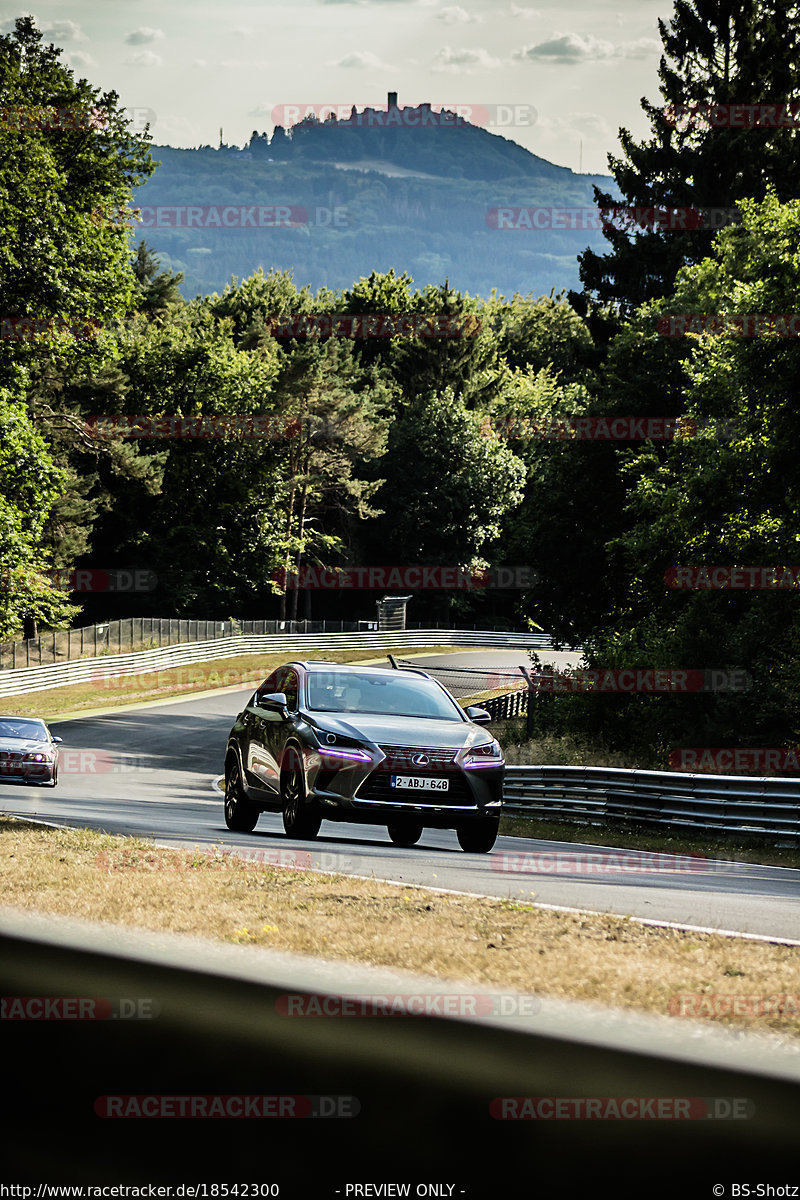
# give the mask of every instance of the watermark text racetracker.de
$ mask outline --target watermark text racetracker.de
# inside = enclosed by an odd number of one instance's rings
[[[7,1021],[27,1021],[42,1022],[130,1020],[151,1020],[158,1017],[161,1011],[159,1002],[150,997],[24,996],[3,996],[0,1000],[0,1019]]]
[[[637,1121],[641,1120],[682,1121],[717,1119],[739,1120],[752,1118],[755,1113],[755,1104],[750,1098],[727,1097],[607,1097],[517,1096],[495,1098],[489,1105],[490,1115],[496,1120],[527,1121],[581,1121],[594,1120]]]
[[[101,330],[100,324],[91,317],[80,317],[68,318],[60,315],[45,317],[40,317],[6,314],[0,316],[0,339],[6,341],[25,341],[51,337],[62,339],[86,339],[96,337]]]
[[[668,759],[669,769],[690,772],[702,772],[744,774],[753,774],[763,776],[780,773],[800,773],[800,747],[683,747],[672,750]]]
[[[470,313],[387,313],[362,314],[342,313],[308,313],[268,316],[265,321],[265,331],[275,337],[301,339],[316,335],[323,337],[365,338],[388,338],[401,336],[437,339],[455,339],[479,335],[482,325],[480,318]]]
[[[657,320],[657,330],[662,336],[675,338],[703,334],[733,338],[782,338],[791,339],[800,337],[800,313],[695,313],[662,314]]]
[[[122,848],[99,852],[94,861],[97,868],[105,873],[138,872],[149,874],[161,871],[183,873],[235,873],[272,870],[305,871],[317,871],[327,873],[345,873],[359,869],[359,861],[355,856],[327,851],[312,852],[281,847],[263,849],[237,848],[232,850],[218,845],[208,849],[154,846],[142,849]]]
[[[164,688],[201,691],[224,687],[244,687],[250,684],[255,684],[253,668],[228,668],[220,670],[212,666],[194,666],[190,667],[167,667],[160,670],[151,669],[131,670],[124,675],[118,675],[113,668],[98,668],[92,672],[91,681],[93,687],[108,690],[133,691],[156,691]]]
[[[307,206],[286,204],[222,205],[144,205],[137,209],[141,228],[178,228],[212,230],[297,229],[311,227],[334,229],[348,229],[352,223],[347,206]]]
[[[295,1119],[320,1118],[353,1118],[358,1116],[361,1106],[357,1097],[349,1095],[307,1095],[303,1094],[281,1095],[172,1095],[157,1094],[153,1095],[107,1095],[96,1098],[93,1111],[100,1118],[153,1119],[175,1118],[182,1119]]]
[[[474,570],[455,565],[422,565],[406,566],[383,566],[320,567],[306,566],[296,570],[280,569],[273,574],[273,580],[285,589],[352,590],[390,589],[394,588],[446,590],[525,589],[535,586],[538,581],[538,573],[528,566],[500,566],[485,570]]]
[[[491,869],[500,873],[585,875],[623,874],[693,874],[715,869],[715,862],[702,856],[631,852],[594,853],[561,851],[557,852],[544,852],[496,853],[491,856]]]
[[[668,586],[677,590],[682,589],[775,590],[795,590],[800,588],[800,565],[784,565],[726,566],[703,564],[694,566],[672,566],[665,571],[664,579]]]
[[[724,104],[709,103],[671,104],[665,107],[662,114],[666,125],[680,129],[686,129],[695,126],[707,128],[750,128],[755,129],[800,128],[800,102],[779,101],[771,102]]]
[[[86,434],[103,438],[170,439],[203,440],[229,438],[237,438],[277,440],[299,436],[306,427],[311,428],[304,419],[272,413],[214,414],[178,415],[157,414],[143,415],[119,414],[94,414],[83,419]]]
[[[624,668],[596,668],[559,673],[531,675],[531,685],[535,691],[559,693],[582,692],[621,694],[630,693],[675,694],[725,691],[730,692],[748,691],[752,685],[752,678],[745,669]]]
[[[741,223],[741,216],[737,208],[699,208],[612,205],[608,206],[538,207],[499,206],[486,209],[485,223],[488,228],[500,231],[569,231],[582,232],[614,229],[622,231],[651,230],[659,233],[692,230],[717,230],[729,225]]]
[[[733,435],[733,423],[714,421],[698,422],[690,417],[638,416],[601,417],[597,416],[560,416],[552,414],[546,418],[504,416],[483,418],[481,429],[484,436],[501,440],[620,441],[677,441],[700,437],[727,440]]]
[[[467,124],[485,128],[498,127],[533,127],[538,119],[537,109],[531,104],[503,102],[481,103],[450,103],[434,105],[425,103],[417,106],[400,106],[394,102],[379,106],[356,104],[352,101],[336,102],[293,102],[274,105],[271,110],[272,123],[287,128],[309,120],[332,125],[337,129],[400,128],[414,129],[462,127]]]
[[[776,1017],[797,1020],[800,1016],[800,995],[789,993],[675,993],[669,998],[667,1012],[672,1016],[694,1019],[713,1019],[724,1017],[755,1019],[766,1017]]]
[[[69,131],[82,130],[87,131],[103,129],[108,125],[109,113],[101,107],[60,107],[49,105],[36,105],[34,106],[0,106],[0,129],[10,131]]]
[[[130,593],[153,592],[158,586],[158,578],[152,570],[141,568],[78,568],[69,570],[49,567],[34,573],[19,569],[0,572],[0,593],[25,591],[36,580],[44,580],[52,587],[71,594],[84,593]]]
[[[541,1010],[541,1002],[537,997],[523,994],[501,993],[416,991],[404,992],[330,994],[288,993],[279,996],[275,1003],[276,1012],[282,1017],[375,1018],[410,1017],[522,1017],[536,1015]]]

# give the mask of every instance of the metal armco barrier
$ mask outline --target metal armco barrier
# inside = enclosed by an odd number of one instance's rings
[[[79,659],[53,666],[34,667],[0,672],[0,697],[23,694],[61,686],[157,671],[201,662],[253,654],[302,653],[425,646],[481,647],[541,650],[551,648],[551,638],[539,633],[513,633],[435,629],[407,631],[385,632],[241,635],[120,655],[108,655]]]
[[[353,963],[338,963],[74,921],[5,910],[0,918],[0,985],[7,1005],[16,997],[85,997],[125,1004],[130,1019],[5,1020],[3,1117],[5,1177],[22,1184],[201,1184],[174,1196],[225,1196],[210,1183],[227,1179],[262,1185],[237,1195],[303,1200],[383,1195],[516,1200],[571,1194],[568,1181],[590,1170],[589,1196],[640,1197],[710,1196],[719,1179],[790,1181],[797,1178],[797,1130],[800,1117],[800,1062],[792,1047],[686,1020],[650,1017],[530,996],[523,1010],[510,989],[447,982]],[[310,1119],[147,1119],[145,1100],[215,1097],[318,1098],[351,1100],[347,1114]],[[497,999],[490,1016],[288,1016],[287,997],[303,1002],[355,995],[477,996],[490,992]],[[501,1119],[528,1098],[571,1099],[651,1100],[645,1119]],[[142,1118],[109,1119],[107,1098],[136,1097]],[[693,1106],[692,1118],[658,1117],[658,1097]],[[353,1191],[353,1183],[375,1180],[372,1191]],[[377,1190],[388,1177],[396,1186]]]
[[[632,825],[741,834],[745,837],[800,839],[800,779],[730,776],[594,767],[542,766],[509,766],[506,770],[504,794],[506,814],[556,821]]]

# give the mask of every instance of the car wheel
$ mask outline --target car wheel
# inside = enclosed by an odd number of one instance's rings
[[[239,832],[252,832],[256,825],[260,815],[258,808],[244,795],[240,776],[238,761],[232,760],[226,771],[224,812],[226,825],[229,830]]]
[[[478,820],[460,825],[456,831],[459,844],[465,852],[478,853],[488,853],[494,846],[498,835],[499,821],[494,818],[483,818]]]
[[[284,829],[288,835],[302,839],[314,839],[318,834],[322,819],[315,806],[307,804],[304,773],[299,753],[295,748],[288,748],[286,766],[281,776],[281,795]]]
[[[388,824],[388,833],[391,840],[395,845],[403,847],[410,847],[417,844],[423,832],[423,825],[410,822],[393,821]]]

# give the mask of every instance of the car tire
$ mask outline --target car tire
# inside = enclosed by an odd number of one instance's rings
[[[237,832],[252,832],[257,824],[260,814],[259,809],[244,795],[238,762],[233,758],[226,767],[224,812],[226,825],[229,830]]]
[[[459,844],[464,852],[477,853],[488,853],[494,846],[498,835],[499,823],[497,819],[489,817],[480,819],[458,826],[456,831]]]
[[[286,764],[281,774],[280,786],[284,829],[287,835],[306,840],[313,840],[318,834],[322,819],[315,804],[307,802],[304,772],[298,749],[290,746],[286,752]]]
[[[402,847],[412,847],[418,843],[423,833],[423,825],[411,822],[391,821],[387,827],[389,836],[393,844]]]

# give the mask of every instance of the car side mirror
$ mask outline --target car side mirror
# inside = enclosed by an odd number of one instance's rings
[[[51,740],[55,743],[63,743],[63,739],[59,736],[53,736]]]
[[[491,722],[492,718],[490,713],[484,708],[477,706],[470,706],[465,709],[465,712],[470,721],[476,724],[487,724]]]
[[[288,711],[287,698],[285,693],[269,693],[257,696],[257,706],[270,716],[266,719],[286,719],[288,716]]]

